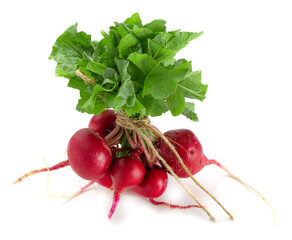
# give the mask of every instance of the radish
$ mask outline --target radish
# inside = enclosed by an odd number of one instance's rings
[[[239,179],[233,175],[222,165],[215,160],[210,160],[204,155],[202,146],[198,139],[192,131],[187,129],[177,129],[165,132],[164,135],[171,143],[183,161],[183,162],[191,174],[194,175],[204,168],[207,165],[214,164],[226,171],[233,178],[239,181]],[[189,175],[182,166],[179,162],[173,151],[169,147],[166,142],[160,139],[156,142],[156,146],[160,155],[164,158],[168,165],[170,165],[172,169],[177,176],[181,178],[185,178],[190,177]]]
[[[116,123],[117,113],[115,113],[115,111],[110,109],[106,109],[108,110],[104,110],[100,115],[94,115],[91,119],[89,123],[88,127],[92,129],[96,132],[103,138],[109,133],[116,127]]]
[[[171,142],[192,175],[196,174],[198,172],[206,165],[205,159],[203,152],[202,147],[198,139],[193,132],[187,129],[179,129],[177,130],[171,130],[164,133],[164,136]],[[161,139],[159,139],[156,144],[159,153],[166,161],[169,164],[176,175],[181,178],[185,178],[190,177],[182,167],[174,153],[165,142]]]
[[[166,171],[157,165],[152,166],[154,167],[146,167],[145,175],[143,180],[139,185],[134,188],[133,189],[134,192],[142,196],[149,198],[156,198],[162,195],[166,188],[167,187],[168,179]]]
[[[145,175],[143,181],[137,186],[133,188],[133,191],[138,194],[149,199],[150,202],[155,205],[160,205],[168,207],[174,209],[178,209],[197,208],[201,208],[201,206],[197,205],[190,205],[184,206],[172,204],[166,202],[160,201],[159,202],[154,200],[153,198],[157,198],[161,196],[164,192],[166,189],[168,182],[168,177],[166,171],[161,167],[157,165],[153,165],[152,167],[146,166],[145,170]]]
[[[113,164],[111,168],[111,173],[113,184],[114,195],[113,199],[113,203],[108,215],[110,220],[115,210],[117,205],[119,201],[121,193],[138,185],[142,182],[145,174],[145,168],[144,166],[138,157],[139,153],[135,151],[124,157],[117,158]]]
[[[83,178],[87,180],[95,180],[99,179],[105,175],[110,166],[112,159],[112,155],[110,149],[107,145],[105,141],[95,132],[91,129],[85,128],[76,132],[71,138],[68,144],[67,152],[68,156],[68,160],[70,165],[76,174]]]
[[[109,188],[107,189],[112,189],[113,182],[112,181],[110,169],[109,169],[103,177],[97,180],[96,181],[96,182],[104,187]]]
[[[261,197],[272,210],[275,223],[275,215],[272,207],[262,194],[254,188],[237,177],[229,172],[229,170],[220,163],[213,159],[211,160],[204,155],[202,147],[198,139],[193,132],[187,129],[177,129],[168,131],[163,134],[169,141],[173,146],[179,155],[183,163],[180,163],[177,157],[173,151],[169,147],[166,142],[160,139],[156,142],[156,146],[160,155],[164,158],[165,162],[171,167],[173,172],[180,178],[191,177],[194,182],[221,206],[224,211],[233,219],[233,217],[223,206],[220,202],[216,200],[214,196],[205,189],[191,176],[197,173],[207,165],[213,164],[219,167],[225,171],[230,177],[244,185],[246,187],[252,190]],[[186,173],[188,169],[189,173]],[[183,165],[187,168],[186,170]]]

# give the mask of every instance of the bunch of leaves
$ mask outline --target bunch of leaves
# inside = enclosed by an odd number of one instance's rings
[[[158,19],[143,25],[138,13],[136,13],[122,23],[115,22],[115,25],[110,27],[108,33],[101,31],[103,38],[99,41],[91,40],[91,35],[77,31],[77,23],[68,28],[63,34],[58,37],[52,49],[49,59],[53,59],[57,62],[55,75],[69,79],[68,87],[80,90],[80,97],[76,109],[81,112],[86,112],[90,114],[100,114],[105,108],[112,108],[117,111],[124,110],[128,116],[159,116],[169,110],[174,117],[182,114],[194,121],[198,120],[197,116],[194,111],[195,106],[192,101],[186,102],[184,98],[204,100],[207,89],[207,85],[201,83],[201,71],[192,71],[191,61],[174,58],[178,51],[185,47],[190,41],[199,37],[203,32],[185,32],[180,30],[166,31],[166,21]],[[76,71],[83,74],[89,81],[85,81]]]

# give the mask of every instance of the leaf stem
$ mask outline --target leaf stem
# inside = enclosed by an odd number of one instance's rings
[[[197,97],[199,97],[201,96],[197,93],[182,85],[178,83],[177,86],[186,91],[192,94]]]

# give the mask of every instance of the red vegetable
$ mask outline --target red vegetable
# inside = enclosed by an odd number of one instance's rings
[[[71,138],[68,144],[67,152],[68,156],[68,160],[70,165],[77,175],[85,179],[90,180],[95,180],[99,179],[105,175],[111,164],[112,156],[110,149],[107,145],[105,141],[95,132],[87,127],[76,132]]]
[[[106,109],[108,110],[104,110],[100,115],[94,115],[91,119],[88,127],[92,129],[96,132],[103,138],[115,128],[116,124],[117,113],[115,113],[115,111],[110,109]]]
[[[160,167],[156,165],[152,166],[154,167],[146,167],[145,175],[143,180],[139,185],[134,188],[133,187],[133,191],[142,196],[149,198],[156,198],[162,195],[165,190],[167,186],[168,178],[166,171]]]
[[[110,169],[109,169],[103,177],[97,180],[96,181],[96,182],[104,187],[109,188],[107,189],[112,189],[113,182],[112,181]]]
[[[118,158],[116,159],[111,168],[111,173],[113,184],[114,194],[113,203],[108,215],[109,218],[111,218],[119,201],[121,193],[140,184],[144,178],[145,172],[145,168],[137,155],[137,151],[124,157]]]
[[[192,175],[193,175],[200,171],[205,165],[204,160],[204,156],[203,152],[202,147],[198,139],[193,132],[187,129],[179,129],[177,130],[173,130],[165,132],[164,136],[168,138],[173,145]],[[181,178],[185,178],[189,177],[188,175],[182,167],[174,153],[165,142],[161,138],[157,142],[156,146],[160,155],[162,156],[171,167],[176,175]]]

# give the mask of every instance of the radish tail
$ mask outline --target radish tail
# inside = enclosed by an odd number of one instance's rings
[[[71,199],[79,195],[85,191],[87,189],[94,183],[96,182],[95,180],[91,181],[83,187],[77,192],[71,195],[54,195],[49,193],[49,175],[51,170],[54,166],[50,168],[47,164],[45,160],[44,161],[44,157],[43,160],[46,166],[47,172],[47,195],[51,197],[60,198],[69,198]],[[69,161],[68,164],[69,166]],[[56,166],[59,164],[55,165]],[[52,169],[55,170],[57,169]]]
[[[152,204],[156,205],[160,205],[168,207],[174,209],[181,209],[196,208],[204,208],[204,206],[194,205],[188,205],[184,206],[176,205],[164,202],[159,202],[153,199],[154,198],[149,198],[149,200]]]
[[[91,181],[83,187],[78,191],[75,193],[71,195],[55,195],[48,193],[48,185],[47,188],[47,195],[51,197],[58,198],[70,198],[70,199],[75,197],[85,192],[90,186],[96,182],[94,179],[93,181]]]
[[[47,168],[48,167],[36,170],[34,170],[26,174],[19,178],[15,181],[12,183],[15,184],[21,182],[22,180],[28,177],[36,174],[41,172],[45,172],[49,170],[50,171],[59,169],[69,165],[69,161],[68,160],[64,160],[66,161],[63,161],[51,167]]]
[[[120,198],[120,193],[116,191],[115,190],[113,198],[113,202],[110,210],[108,214],[108,218],[111,219],[112,216],[115,211],[116,207],[119,202]]]
[[[246,183],[236,176],[230,173],[228,169],[220,163],[213,159],[207,159],[207,157],[204,157],[203,163],[207,165],[211,165],[212,164],[217,166],[226,172],[230,177],[244,185],[246,187],[250,189],[260,196],[271,209],[273,213],[274,223],[274,225],[276,225],[275,214],[272,206],[271,205],[261,193],[253,187]]]

